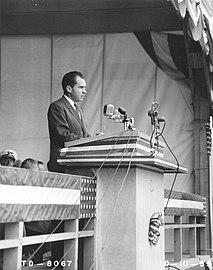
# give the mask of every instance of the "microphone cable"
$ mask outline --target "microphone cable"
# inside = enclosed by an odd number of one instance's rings
[[[65,220],[60,220],[58,224],[55,227],[47,236],[45,239],[36,249],[28,258],[25,263],[25,264],[29,263],[29,262],[37,253],[47,241],[57,229],[62,223]],[[119,135],[114,144],[106,156],[100,167],[98,169],[95,175],[92,177],[91,182],[97,177],[98,173],[104,165],[106,161],[112,152],[119,140],[123,134],[124,132],[122,131]],[[83,194],[83,193],[77,198],[76,203],[77,203],[80,198]],[[23,267],[22,265],[20,269],[19,267],[17,270],[21,270]],[[89,187],[91,183],[87,186],[88,187]],[[56,268],[52,268],[53,270]],[[91,218],[93,218],[92,216]],[[4,270],[4,268],[2,269]],[[74,206],[73,207],[74,209]],[[63,258],[62,259],[63,261]]]
[[[130,169],[131,167],[131,166],[133,155],[135,152],[136,146],[135,146],[131,154],[130,160],[128,166],[126,173],[122,181],[120,188],[119,188],[115,202],[112,213],[109,226],[107,231],[106,234],[105,242],[106,242],[112,223],[113,218],[115,214],[115,212],[120,195],[121,191],[122,190],[127,177]],[[105,243],[104,243],[101,249],[98,253],[96,257],[96,260],[98,256],[99,257],[101,253],[104,249]],[[92,270],[94,267],[95,262],[94,260],[92,264],[89,269],[90,270]],[[138,141],[140,139],[138,138],[136,143],[136,145]],[[129,142],[131,138],[131,136],[130,135]]]
[[[164,213],[165,213],[168,206],[169,201],[171,197],[172,192],[176,181],[180,166],[179,162],[173,151],[172,151],[163,135],[162,136],[162,132],[158,134],[157,135],[162,137],[167,147],[174,158],[176,162],[177,169],[175,173],[174,179],[171,186],[167,200],[166,206],[164,208]]]
[[[159,136],[160,137],[163,133],[165,129],[166,125],[166,121],[163,121],[164,124],[161,132],[158,134],[158,131],[156,134],[156,138],[157,140]]]
[[[126,152],[127,146],[128,146],[132,136],[132,133],[129,138],[123,151],[123,154],[120,160],[112,177],[109,184],[106,188],[96,208],[93,213],[93,214],[96,213],[97,209],[98,209],[110,186],[114,180],[115,175],[116,175],[121,163]],[[92,215],[87,222],[83,228],[82,231],[79,232],[79,238],[85,230],[86,230],[87,226],[93,217],[93,215]],[[61,262],[66,255],[66,254],[72,250],[74,243],[71,246],[59,261],[59,263]],[[97,172],[98,173],[103,166],[104,164],[103,162],[102,164],[99,168]],[[91,270],[93,267],[95,262],[93,260],[93,262],[90,268]],[[111,153],[116,144],[115,145],[114,143],[113,147],[110,152]],[[123,133],[122,131],[118,139],[120,138]],[[57,266],[56,266],[51,270],[55,270]],[[119,141],[117,139],[116,143]],[[110,155],[109,153],[107,157]],[[93,177],[95,177],[98,175],[96,174],[97,175]]]
[[[156,134],[155,138],[156,142],[158,139],[163,133],[165,129],[166,125],[166,121],[164,120],[163,122],[164,124],[162,129],[160,133],[156,130],[158,130],[157,125],[157,124],[152,125],[154,126],[150,137],[150,145],[151,149],[154,149],[155,145],[152,144],[154,143],[152,143],[154,135]],[[159,123],[158,124],[159,126]]]
[[[154,125],[153,128],[150,138],[150,142],[149,140],[150,144],[150,148],[153,149],[154,149],[152,141],[155,133],[156,133],[156,125]]]

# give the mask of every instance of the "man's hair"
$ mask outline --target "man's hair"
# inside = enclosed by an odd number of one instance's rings
[[[69,85],[73,88],[76,83],[76,77],[78,76],[82,78],[83,79],[85,79],[84,76],[81,72],[77,71],[73,71],[66,73],[63,78],[62,81],[62,88],[65,94],[66,90],[66,86]]]
[[[24,160],[21,164],[21,168],[30,169],[38,169],[38,164],[37,160],[35,160],[31,158],[28,158]]]
[[[15,159],[9,156],[6,156],[2,157],[0,161],[0,165],[5,166],[12,166],[13,167],[15,163]]]

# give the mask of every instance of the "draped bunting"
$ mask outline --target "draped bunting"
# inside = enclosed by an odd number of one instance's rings
[[[90,217],[95,209],[96,181],[88,177],[82,177],[65,174],[61,174],[28,170],[19,168],[1,167],[0,165],[0,222],[2,223],[22,221],[28,222],[33,221],[41,221],[55,219],[61,220],[72,219],[77,219],[83,217]]]
[[[197,216],[205,216],[206,214],[206,202],[205,197],[203,197],[199,195],[191,193],[187,193],[178,191],[172,191],[170,194],[170,190],[165,189],[164,192],[164,204],[166,205],[169,197],[169,202],[165,210],[165,216],[170,216],[175,215],[180,216],[178,215],[184,216],[182,215]]]
[[[188,29],[192,37],[195,41],[199,41],[203,51],[209,58],[211,64],[213,65],[213,46],[212,42],[213,32],[213,2],[210,0],[170,0],[176,10],[181,18],[185,18],[187,14],[189,14],[187,22],[188,24]]]
[[[141,44],[152,59],[156,64],[159,67],[171,78],[188,85],[188,80],[189,76],[188,69],[187,58],[184,40],[184,36],[182,35],[169,34],[165,33],[149,32],[135,32],[135,34]]]

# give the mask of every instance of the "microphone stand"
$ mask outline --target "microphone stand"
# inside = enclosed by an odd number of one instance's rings
[[[120,107],[119,106],[118,111],[122,116],[123,114],[123,118],[122,122],[124,123],[124,132],[126,132],[128,130],[134,130],[134,118],[132,117],[133,118],[128,117],[127,112],[124,108]]]
[[[149,111],[147,115],[151,117],[152,130],[152,134],[150,142],[152,150],[151,148],[151,152],[153,156],[154,155],[156,150],[157,149],[159,153],[159,136],[156,134],[159,134],[160,128],[160,123],[162,120],[162,119],[158,117],[158,111],[156,110],[152,111]]]
[[[124,125],[124,131],[125,133],[128,129],[128,121],[129,123],[127,115],[125,112],[123,121]]]
[[[126,132],[128,130],[135,130],[134,125],[134,119],[133,117],[129,118],[126,113],[125,115],[124,113],[124,118],[122,122],[124,123],[124,132]]]
[[[154,136],[155,140],[155,146],[158,152],[159,152],[159,136],[156,135],[159,133],[160,129],[160,123],[158,117],[156,117],[155,122],[155,135],[154,133],[155,137]]]

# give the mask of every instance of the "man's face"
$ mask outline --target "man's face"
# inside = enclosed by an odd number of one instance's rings
[[[83,101],[86,94],[87,93],[86,88],[86,83],[84,79],[78,76],[76,78],[76,83],[72,89],[70,86],[69,90],[70,88],[70,95],[71,99],[75,102],[81,102]]]

